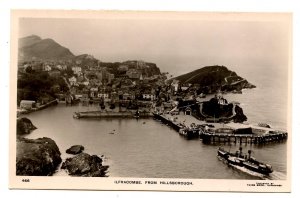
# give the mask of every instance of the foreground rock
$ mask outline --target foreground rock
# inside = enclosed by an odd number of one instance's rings
[[[70,154],[74,154],[75,155],[81,153],[84,149],[85,148],[81,145],[75,145],[66,150],[66,153]]]
[[[20,135],[29,134],[31,131],[36,129],[36,128],[28,118],[22,117],[24,118],[18,118],[17,121],[17,126],[16,130],[18,135]]]
[[[48,176],[53,174],[58,166],[62,161],[60,156],[61,154],[56,144],[52,139],[45,137],[41,138],[35,139],[30,139],[22,138],[17,140],[17,148],[16,171],[16,175],[39,176]]]
[[[81,153],[72,158],[67,158],[65,162],[64,161],[61,168],[63,169],[67,169],[69,173],[69,175],[75,176],[92,177],[105,177],[108,166],[102,166],[102,159],[95,155],[90,155],[85,153]]]

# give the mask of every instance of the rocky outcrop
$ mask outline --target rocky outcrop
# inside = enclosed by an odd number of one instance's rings
[[[52,139],[45,137],[41,138],[35,139],[29,139],[23,138],[17,139],[17,148],[16,171],[16,175],[39,176],[48,176],[53,174],[58,166],[62,161],[60,156],[61,154],[58,147]]]
[[[247,117],[244,115],[243,110],[238,104],[228,103],[227,100],[222,97],[219,99],[215,97],[215,98],[210,99],[209,101],[205,101],[200,104],[199,105],[197,109],[195,109],[196,116],[200,119],[205,120],[208,122],[226,122],[231,121],[241,123],[247,120]]]
[[[233,118],[233,121],[236,122],[241,123],[245,121],[247,121],[247,117],[244,115],[243,110],[241,107],[237,106],[235,106],[235,110],[236,114]]]
[[[31,131],[36,129],[36,128],[28,118],[22,117],[24,118],[18,118],[17,121],[17,126],[16,131],[18,135],[20,135],[29,134]]]
[[[197,85],[197,94],[203,93],[208,94],[216,93],[220,90],[225,92],[229,92],[240,91],[247,88],[255,88],[256,86],[248,82],[246,79],[239,76],[235,72],[228,69],[228,67],[215,65],[216,66],[206,66],[183,75],[180,75],[174,79],[179,80],[180,84],[192,84]]]
[[[102,159],[95,155],[90,155],[86,153],[81,153],[72,158],[67,158],[65,162],[64,161],[61,168],[63,169],[67,169],[69,174],[69,175],[73,176],[92,177],[105,177],[108,166],[102,166]]]
[[[81,145],[75,145],[71,146],[68,150],[67,148],[66,153],[75,155],[81,153],[84,149],[85,148]]]

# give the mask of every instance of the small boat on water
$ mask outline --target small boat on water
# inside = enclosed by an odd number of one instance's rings
[[[224,160],[230,165],[236,166],[238,167],[242,167],[251,171],[265,175],[268,175],[273,172],[272,166],[268,164],[261,162],[257,160],[252,156],[251,155],[252,150],[248,150],[248,155],[244,155],[242,152],[242,148],[240,146],[240,149],[234,153],[230,153],[230,152],[223,149],[224,148],[219,148],[218,151],[218,157],[222,158]]]

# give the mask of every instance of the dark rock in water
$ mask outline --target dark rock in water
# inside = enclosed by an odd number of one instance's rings
[[[235,110],[236,114],[233,118],[233,121],[236,122],[241,123],[245,121],[247,121],[247,117],[244,115],[243,110],[241,107],[237,106],[235,106]]]
[[[17,140],[17,148],[16,171],[16,175],[39,176],[48,176],[53,174],[58,166],[62,161],[60,156],[61,154],[56,144],[52,139],[46,137],[42,137],[44,138],[32,139],[21,138]]]
[[[243,110],[239,105],[238,103],[230,103],[219,94],[220,95],[215,95],[215,97],[210,99],[211,100],[202,102],[202,109],[200,104],[199,106],[193,105],[199,108],[194,109],[196,113],[196,114],[199,118],[207,121],[208,122],[225,122],[232,121],[236,122],[241,123],[247,120],[247,117],[244,115]]]
[[[67,169],[69,173],[69,175],[75,176],[92,177],[105,177],[108,166],[102,166],[102,159],[95,155],[90,155],[86,153],[81,153],[72,158],[67,158],[65,162],[64,161],[61,168],[63,169]]]
[[[36,128],[28,118],[22,117],[24,118],[18,118],[17,121],[17,130],[16,130],[18,135],[20,135],[29,134],[31,131],[36,129]]]
[[[75,155],[81,153],[84,149],[85,148],[81,145],[75,145],[66,150],[66,153],[70,154],[74,154]]]

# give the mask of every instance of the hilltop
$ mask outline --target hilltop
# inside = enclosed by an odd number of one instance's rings
[[[202,93],[214,93],[219,90],[224,91],[240,91],[245,88],[255,88],[255,86],[247,81],[247,80],[237,75],[236,72],[230,70],[227,68],[228,67],[215,65],[216,66],[206,66],[188,73],[174,78],[174,79],[178,80],[181,84],[198,84]]]
[[[160,75],[160,70],[155,63],[150,63],[139,60],[130,60],[122,62],[103,62],[95,58],[89,54],[83,54],[75,56],[69,49],[61,45],[52,39],[48,38],[44,39],[36,35],[31,35],[23,38],[19,38],[19,63],[30,61],[43,62],[43,61],[48,62],[67,62],[67,64],[72,66],[76,65],[80,67],[85,70],[90,68],[97,67],[107,67],[110,72],[116,75],[120,75],[120,70],[117,69],[120,67],[127,67],[127,69],[137,69],[141,72],[143,76]]]
[[[72,52],[67,48],[62,46],[52,39],[49,38],[45,39],[41,39],[39,36],[33,35],[30,36],[22,38],[19,39],[19,60],[27,61],[34,60],[65,60],[74,58],[74,56]]]

